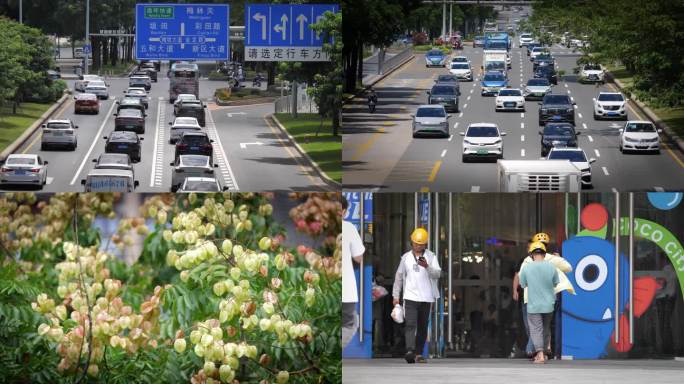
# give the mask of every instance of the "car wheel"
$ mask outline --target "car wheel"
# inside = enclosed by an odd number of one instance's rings
[[[658,155],[662,152],[660,151],[662,150],[658,149],[656,151],[655,149],[655,154]]]
[[[600,120],[598,115],[595,113],[593,114],[594,120],[598,120],[596,121]]]
[[[468,161],[468,159],[466,155],[462,155],[462,161],[463,163],[467,163]]]
[[[619,151],[624,154],[624,150],[622,146],[623,145],[619,145]]]
[[[46,145],[42,143],[41,144],[40,150],[42,151],[46,150]]]
[[[539,120],[538,123],[538,124],[540,127],[543,126],[543,122],[544,124],[543,120]]]

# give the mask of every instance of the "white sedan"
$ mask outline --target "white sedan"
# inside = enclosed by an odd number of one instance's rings
[[[47,181],[47,167],[48,162],[43,160],[39,155],[31,154],[10,154],[0,169],[0,186],[11,185],[32,185],[37,186],[40,190]]]
[[[460,79],[463,79],[469,81],[473,81],[472,69],[470,63],[458,62],[453,62],[450,64],[450,68],[449,72],[453,75]]]
[[[495,111],[510,110],[525,111],[525,98],[521,89],[506,88],[499,91],[496,97],[495,102]]]
[[[466,162],[472,158],[493,158],[494,160],[503,158],[503,137],[507,134],[504,132],[500,132],[498,126],[492,123],[471,123],[465,132],[460,132],[460,136],[464,136],[462,158],[463,162]]]
[[[593,158],[588,159],[585,152],[581,148],[561,147],[553,147],[549,152],[547,156],[547,160],[568,160],[581,171],[581,182],[583,187],[592,187],[592,181],[591,164],[597,160]]]
[[[654,151],[659,154],[660,150],[660,140],[659,135],[662,131],[661,129],[657,129],[651,121],[628,121],[623,128],[619,130],[620,134],[619,139],[619,150],[624,153],[628,151]]]

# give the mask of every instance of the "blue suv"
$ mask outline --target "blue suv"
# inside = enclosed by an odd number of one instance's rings
[[[496,95],[501,89],[506,88],[508,84],[508,80],[504,72],[500,71],[487,71],[481,81],[481,95]]]

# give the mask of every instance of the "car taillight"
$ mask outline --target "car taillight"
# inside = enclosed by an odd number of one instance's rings
[[[13,170],[10,168],[2,167],[0,170],[2,172],[10,172]]]
[[[187,145],[185,144],[178,144],[177,147],[179,149],[186,149],[187,147]]]
[[[202,147],[205,149],[212,149],[212,145],[210,144],[206,144]]]
[[[38,173],[40,170],[40,168],[32,168],[28,170],[29,172],[34,173]]]

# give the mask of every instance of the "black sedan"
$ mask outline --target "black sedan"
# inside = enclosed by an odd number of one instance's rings
[[[554,67],[546,65],[537,67],[534,73],[534,78],[540,79],[546,79],[552,84],[557,85],[557,74]]]
[[[114,131],[108,136],[102,137],[106,140],[105,149],[105,153],[119,153],[128,154],[133,162],[139,162],[141,159],[141,142],[143,138],[138,136],[135,132],[127,131]]]
[[[577,137],[581,132],[576,132],[575,127],[569,123],[547,123],[539,133],[541,136],[541,156],[546,157],[552,147],[577,147]]]

